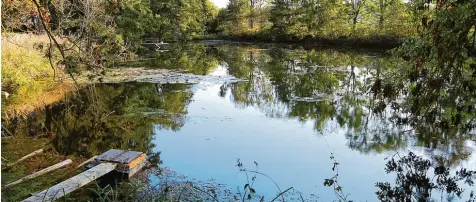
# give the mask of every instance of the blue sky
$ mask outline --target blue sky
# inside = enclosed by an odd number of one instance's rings
[[[228,0],[211,0],[211,2],[215,4],[217,7],[222,8],[226,7],[226,6],[228,2]]]

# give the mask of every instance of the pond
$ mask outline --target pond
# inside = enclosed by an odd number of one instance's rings
[[[270,200],[279,192],[291,187],[300,192],[304,198],[321,201],[336,201],[334,189],[324,186],[324,179],[332,178],[338,172],[332,169],[336,160],[338,164],[339,184],[352,201],[376,201],[377,182],[395,182],[395,175],[385,173],[385,163],[396,154],[405,154],[411,151],[435,163],[443,164],[453,169],[462,167],[476,170],[476,141],[473,135],[449,136],[434,134],[429,136],[413,130],[410,124],[398,124],[393,111],[387,106],[380,112],[374,112],[375,98],[371,91],[377,77],[383,72],[397,68],[400,63],[389,58],[384,53],[363,51],[322,49],[308,50],[297,48],[262,45],[205,44],[197,43],[184,46],[171,46],[169,51],[147,53],[139,61],[119,64],[125,66],[171,69],[199,75],[207,75],[212,78],[189,84],[130,82],[89,85],[67,96],[61,102],[36,111],[25,119],[19,118],[13,120],[7,127],[12,131],[26,131],[30,134],[53,132],[54,136],[52,143],[56,151],[65,155],[91,156],[113,148],[143,151],[152,155],[160,153],[161,167],[166,167],[184,176],[189,180],[208,181],[212,179],[233,192],[244,187],[252,176],[248,176],[237,167],[238,159],[247,170],[255,170],[266,175],[258,175],[254,187],[259,194]],[[240,79],[227,81],[219,78],[230,76]],[[159,180],[151,177],[151,184]]]

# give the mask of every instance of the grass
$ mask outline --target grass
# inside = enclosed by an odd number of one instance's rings
[[[21,34],[13,33],[2,33],[1,61],[2,75],[2,81],[1,86],[3,91],[9,94],[8,98],[3,97],[2,106],[2,118],[24,114],[30,112],[34,109],[52,103],[61,98],[64,92],[68,92],[72,89],[71,84],[67,84],[68,82],[55,81],[54,76],[55,72],[51,66],[49,58],[47,57],[49,40],[46,35]],[[56,71],[57,76],[63,76],[62,71]],[[52,63],[55,64],[57,61],[53,55]]]

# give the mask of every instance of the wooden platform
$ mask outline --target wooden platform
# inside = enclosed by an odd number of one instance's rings
[[[115,170],[122,173],[126,173],[129,178],[145,166],[147,162],[146,160],[146,156],[143,152],[129,151],[119,150],[115,149],[111,149],[95,158],[95,159],[92,163],[87,166],[89,167],[93,167],[99,164],[106,162],[110,163],[114,163],[118,165]]]
[[[126,174],[126,177],[131,177],[143,168],[147,163],[146,156],[147,155],[141,152],[112,149],[98,156],[89,164],[85,166],[90,169],[56,185],[40,192],[24,200],[27,202],[43,202],[56,200],[64,196],[110,172],[115,171]]]

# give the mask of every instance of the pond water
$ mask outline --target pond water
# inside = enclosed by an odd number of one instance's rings
[[[441,163],[454,169],[462,167],[476,170],[476,144],[473,136],[444,137],[423,135],[409,126],[395,123],[389,106],[379,113],[374,113],[374,102],[371,88],[380,72],[395,68],[397,63],[380,53],[355,51],[286,49],[281,47],[261,47],[255,46],[191,44],[187,46],[171,47],[168,52],[150,53],[142,60],[121,65],[173,69],[200,75],[207,75],[216,77],[231,76],[244,80],[235,82],[209,79],[193,84],[145,83],[94,84],[66,97],[62,102],[31,114],[26,121],[17,118],[8,127],[13,131],[28,128],[29,133],[54,132],[53,146],[61,154],[91,156],[112,148],[139,150],[151,154],[160,152],[161,167],[167,167],[191,180],[207,181],[213,179],[233,192],[247,183],[247,176],[237,168],[237,158],[247,170],[257,170],[273,179],[258,175],[254,186],[257,192],[269,200],[281,191],[291,187],[302,193],[303,197],[323,201],[336,201],[334,190],[324,186],[324,180],[332,177],[337,173],[332,170],[334,159],[338,162],[339,183],[350,200],[358,201],[377,201],[375,182],[394,182],[395,176],[385,172],[386,159],[398,153],[405,154],[411,151],[428,159],[433,163]],[[158,180],[152,177],[152,183]]]

